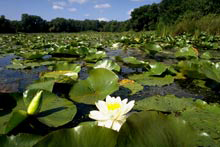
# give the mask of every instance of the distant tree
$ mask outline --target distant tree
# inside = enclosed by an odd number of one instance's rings
[[[68,20],[67,20],[63,18],[54,18],[56,19],[51,20],[49,24],[49,31],[52,32],[68,32],[70,27],[68,24]]]
[[[44,32],[46,31],[47,25],[46,21],[41,18],[41,17],[33,15],[23,14],[22,15],[21,22],[23,31],[26,32],[32,33],[33,32]]]
[[[0,18],[0,33],[10,33],[14,32],[13,27],[12,29],[10,20],[6,19],[4,15],[1,15]]]
[[[20,21],[15,20],[11,21],[11,27],[12,27],[14,32],[17,33],[18,32],[22,32],[23,30],[22,31],[22,26],[21,21]]]
[[[155,29],[157,23],[159,19],[159,9],[158,4],[153,4],[151,5],[146,5],[139,8],[134,9],[131,14],[131,18],[132,28],[136,31],[146,30],[150,30]]]

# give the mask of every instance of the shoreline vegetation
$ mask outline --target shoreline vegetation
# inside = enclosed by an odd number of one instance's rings
[[[156,31],[160,35],[177,35],[185,33],[196,34],[199,32],[205,32],[212,35],[220,35],[220,0],[162,0],[161,2],[156,4],[146,5],[134,9],[131,13],[131,17],[129,20],[121,21],[114,20],[108,21],[89,20],[87,19],[83,20],[79,20],[63,18],[58,17],[49,21],[44,19],[39,16],[26,14],[22,14],[21,20],[9,20],[3,15],[0,16],[0,33],[17,33],[21,32],[28,33],[47,33],[51,32],[55,33],[66,32],[82,32],[86,31],[105,32],[116,32],[137,31],[135,32],[144,31]]]

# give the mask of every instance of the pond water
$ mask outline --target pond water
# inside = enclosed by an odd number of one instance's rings
[[[7,93],[20,92],[24,91],[25,87],[30,84],[32,83],[39,78],[39,73],[43,71],[47,70],[47,68],[43,66],[38,68],[35,68],[31,70],[11,70],[6,68],[6,66],[10,64],[12,59],[16,58],[16,56],[12,54],[7,55],[7,56],[0,58],[0,93]]]
[[[197,98],[205,100],[208,102],[212,102],[212,99],[215,103],[220,97],[216,92],[211,90],[207,91],[206,89],[199,89],[190,84],[190,81],[186,82],[185,80],[181,81],[182,80],[177,80],[172,84],[160,87],[156,86],[144,86],[143,90],[133,95],[130,95],[131,91],[128,89],[120,87],[120,90],[112,94],[114,96],[120,96],[123,98],[134,99],[136,100],[141,99],[155,95],[160,95],[173,94],[178,97],[182,97]],[[32,83],[39,78],[39,73],[47,70],[47,66],[42,66],[37,68],[21,70],[10,70],[5,67],[10,64],[12,59],[17,58],[14,54],[9,54],[0,58],[0,93],[4,93],[23,92],[28,85]],[[127,57],[131,56],[135,57],[140,60],[150,61],[161,61],[166,64],[172,64],[178,61],[170,56],[168,59],[168,55],[165,59],[166,52],[165,54],[157,54],[155,59],[151,58],[146,58],[146,54],[145,54],[139,50],[135,49],[126,50],[120,49],[122,50],[112,50],[107,48],[106,50],[108,58],[115,56]],[[120,79],[127,78],[127,74],[137,73],[141,73],[145,70],[141,68],[131,68],[123,65],[119,65],[121,66],[121,70],[118,75]],[[88,70],[86,67],[82,67],[81,71],[79,72],[79,76],[82,80],[88,78]]]

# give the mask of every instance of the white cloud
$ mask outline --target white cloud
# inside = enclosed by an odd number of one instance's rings
[[[51,7],[55,10],[61,10],[65,8],[63,7],[58,5],[54,5]]]
[[[55,10],[60,10],[64,9],[65,5],[66,7],[66,2],[62,1],[58,2],[53,2],[53,4],[52,8]]]
[[[69,8],[68,11],[72,12],[76,12],[78,10],[75,8]]]
[[[131,14],[134,9],[132,9],[128,11],[127,14],[130,15],[131,15]]]
[[[102,21],[108,21],[110,20],[104,17],[100,17],[102,18],[97,18],[97,20]]]
[[[58,5],[63,7],[66,6],[66,2],[62,1],[58,1],[60,2],[53,2],[54,5]]]
[[[98,4],[93,7],[95,8],[110,8],[112,6],[110,4],[106,3],[104,4]]]
[[[89,0],[67,0],[71,3],[77,3],[82,4],[87,2]]]

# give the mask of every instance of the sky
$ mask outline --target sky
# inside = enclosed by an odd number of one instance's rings
[[[14,20],[21,20],[21,14],[26,13],[30,15],[35,15],[39,16],[44,19],[49,21],[57,17],[67,18],[68,19],[83,20],[87,19],[109,21],[113,20],[122,21],[126,20],[130,18],[130,14],[133,9],[145,5],[155,3],[159,3],[161,0],[0,0],[0,15],[4,15],[7,19]]]

